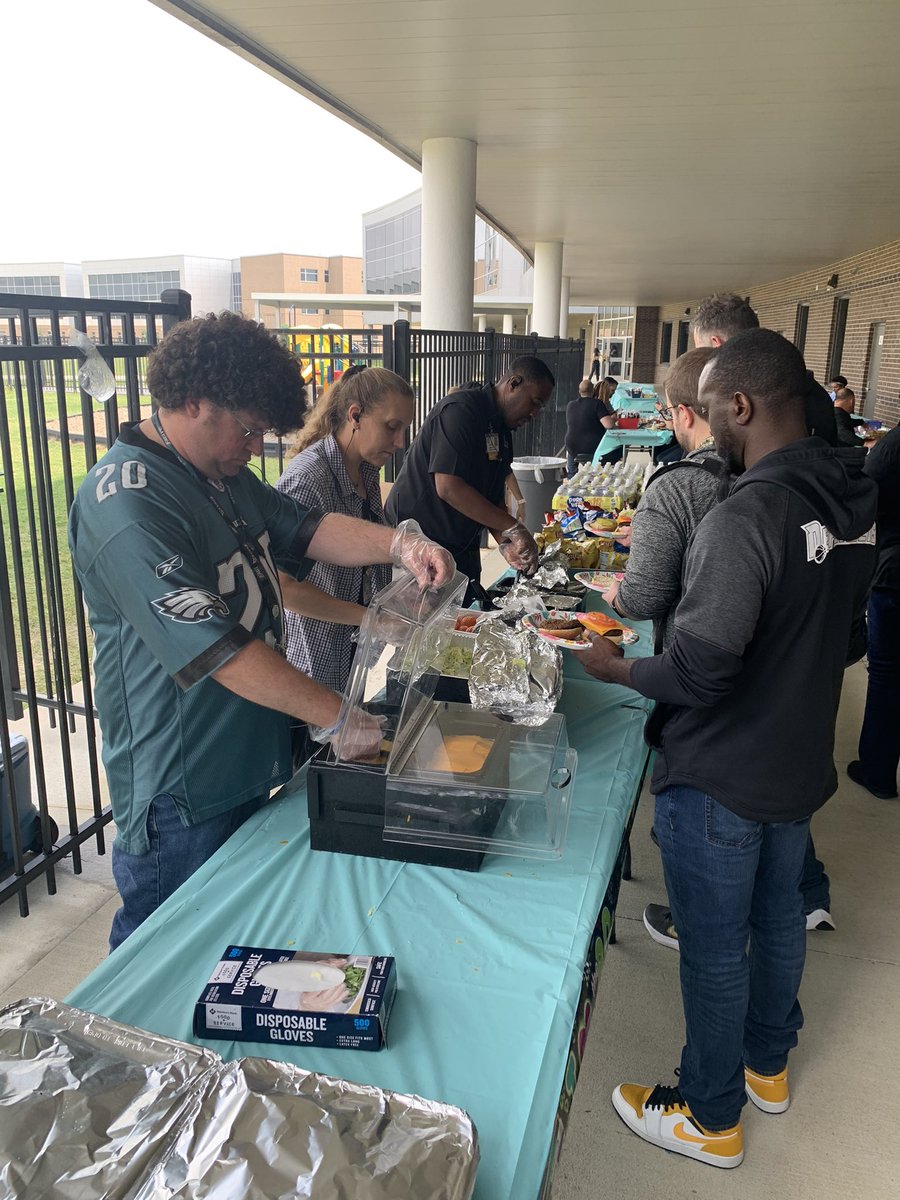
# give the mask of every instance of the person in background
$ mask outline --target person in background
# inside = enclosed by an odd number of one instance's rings
[[[859,757],[847,765],[847,776],[879,799],[892,799],[898,796],[898,766],[900,762],[900,426],[892,430],[869,450],[864,471],[878,486],[877,543],[878,559],[868,603],[868,683],[865,710],[858,751]]]
[[[835,400],[837,392],[842,388],[846,388],[848,383],[847,379],[842,375],[835,375],[833,379],[826,384],[826,389],[832,401]]]
[[[838,443],[845,446],[859,446],[861,443],[855,432],[856,426],[862,424],[861,419],[853,419],[853,414],[855,402],[855,393],[847,387],[842,387],[837,390],[834,400],[834,413],[837,431]]]
[[[624,579],[615,582],[602,596],[621,616],[641,620],[653,619],[656,644],[659,652],[671,642],[673,634],[672,622],[681,591],[683,561],[691,537],[697,525],[716,502],[722,465],[710,432],[707,410],[700,405],[697,393],[700,374],[714,352],[711,348],[698,348],[679,356],[669,370],[665,387],[665,399],[677,442],[685,455],[681,462],[692,466],[657,471],[648,482],[632,521],[630,551]]]
[[[618,427],[618,414],[610,402],[618,387],[618,382],[614,376],[605,376],[596,386],[594,390],[594,398],[598,406],[597,411],[605,430]],[[601,457],[600,463],[606,465],[621,461],[625,449],[619,445]]]
[[[745,330],[759,328],[759,319],[748,301],[733,293],[723,293],[709,295],[701,301],[690,320],[694,345],[719,347],[735,334]],[[816,381],[811,372],[807,372],[807,387],[804,400],[808,433],[822,438],[831,446],[839,445],[831,396]]]
[[[513,459],[512,432],[538,416],[554,391],[555,377],[544,362],[533,356],[519,356],[497,382],[476,390],[450,393],[431,409],[406,455],[385,507],[388,520],[395,523],[414,516],[421,526],[451,551],[459,569],[470,581],[465,604],[482,595],[480,544],[483,529],[488,529],[497,539],[501,553],[510,565],[529,574],[536,569],[538,555],[536,542],[525,526],[513,519],[504,507],[505,488]]]
[[[741,1111],[748,1098],[765,1113],[782,1113],[791,1105],[787,1060],[804,1020],[798,997],[807,949],[800,886],[810,816],[835,792],[834,730],[852,622],[867,591],[875,561],[874,530],[877,490],[863,472],[864,451],[832,447],[807,435],[805,405],[808,377],[800,351],[775,332],[756,328],[732,337],[716,352],[701,374],[698,398],[734,485],[698,525],[685,558],[683,587],[669,647],[659,656],[628,659],[605,638],[594,635],[579,660],[595,678],[629,687],[657,701],[652,791],[657,799],[654,821],[680,944],[680,973],[686,1034],[677,1086],[622,1083],[612,1094],[614,1109],[631,1131],[656,1146],[720,1168],[737,1167],[744,1156]]]
[[[414,417],[413,389],[398,375],[384,368],[355,366],[348,369],[318,400],[295,441],[295,453],[275,487],[303,505],[386,526],[380,488],[380,473],[395,452],[404,446],[405,435]],[[294,611],[286,614],[285,626],[287,658],[296,668],[336,692],[344,692],[353,655],[352,631],[359,624],[372,597],[391,581],[391,568],[384,564],[344,566],[316,562],[302,583],[297,584],[293,595]]]
[[[565,444],[567,459],[567,477],[573,476],[579,463],[590,462],[606,430],[616,426],[616,417],[608,403],[611,393],[607,380],[598,383],[596,393],[588,377],[580,382],[578,398],[569,402],[566,407],[566,433]]]
[[[599,383],[602,377],[602,368],[600,356],[600,347],[599,344],[594,347],[594,352],[588,379],[592,383],[595,379]]]
[[[103,755],[116,829],[111,868],[123,903],[113,919],[110,948],[114,949],[199,868],[292,772],[291,719],[314,723],[323,742],[344,734],[345,745],[360,756],[371,751],[381,740],[381,722],[358,709],[341,724],[342,697],[295,669],[283,656],[283,609],[292,603],[291,590],[317,560],[348,568],[393,562],[409,567],[424,588],[452,578],[452,558],[410,525],[397,531],[303,505],[269,487],[247,466],[271,430],[283,434],[301,426],[305,408],[305,391],[299,361],[265,327],[230,312],[178,323],[150,354],[147,382],[156,406],[150,419],[123,426],[118,439],[87,474],[74,499],[69,520],[69,545],[95,637],[94,694],[103,736]]]

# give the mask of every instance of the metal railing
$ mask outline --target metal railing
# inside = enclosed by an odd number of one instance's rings
[[[105,827],[111,819],[99,757],[99,733],[93,701],[90,665],[92,642],[66,542],[66,517],[81,479],[118,436],[121,420],[138,421],[150,413],[151,401],[145,385],[146,357],[169,327],[190,316],[190,297],[184,292],[165,292],[159,304],[0,294],[0,737],[3,768],[0,801],[0,902],[17,895],[21,915],[28,915],[28,887],[44,876],[49,894],[56,892],[55,865],[70,856],[75,873],[81,872],[81,845],[93,837],[100,854],[105,852]],[[545,338],[419,330],[402,321],[373,330],[278,330],[309,370],[313,398],[350,364],[386,365],[412,384],[416,398],[413,437],[432,407],[454,386],[498,379],[519,354],[535,354],[546,361],[558,383],[543,415],[513,436],[517,454],[550,454],[559,451],[564,439],[566,401],[576,394],[583,367],[583,344]],[[116,396],[100,405],[77,383],[82,352],[67,342],[71,328],[88,334],[116,378]],[[29,770],[38,807],[17,783],[10,729],[28,737]],[[285,442],[272,439],[262,460],[262,471],[273,483],[285,465]],[[402,461],[402,452],[385,470],[392,480]]]
[[[104,828],[112,816],[104,800],[90,672],[90,642],[80,590],[73,576],[66,540],[66,516],[81,479],[118,435],[121,418],[137,422],[149,409],[149,398],[142,386],[144,360],[167,328],[190,315],[190,296],[170,291],[158,304],[0,294],[0,464],[3,492],[0,510],[0,611],[4,629],[0,644],[0,749],[3,759],[3,795],[0,801],[0,902],[16,894],[22,916],[28,915],[28,886],[44,875],[49,894],[56,892],[55,865],[70,856],[76,873],[81,871],[81,845],[93,837],[100,853],[105,851]],[[71,328],[88,334],[117,379],[116,396],[101,407],[78,385],[77,368],[84,356],[67,341]],[[38,811],[16,783],[9,722],[28,737],[28,773],[33,780]]]

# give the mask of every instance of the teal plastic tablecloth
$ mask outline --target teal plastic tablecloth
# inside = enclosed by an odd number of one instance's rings
[[[580,752],[565,853],[556,863],[489,855],[478,874],[311,851],[303,782],[250,819],[208,863],[66,998],[72,1004],[160,1034],[191,1042],[193,1005],[228,943],[354,953],[387,953],[397,958],[399,991],[389,1027],[389,1049],[374,1053],[217,1041],[203,1042],[227,1059],[260,1054],[296,1063],[304,1068],[459,1105],[469,1111],[479,1131],[482,1155],[475,1195],[482,1200],[532,1200],[537,1196],[551,1137],[588,945],[647,756],[642,737],[646,703],[632,691],[590,680],[569,651],[563,702],[570,741]],[[633,651],[649,652],[647,630]]]
[[[655,414],[655,405],[659,394],[656,393],[655,385],[649,384],[632,383],[627,381],[620,383],[610,400],[611,407],[615,410],[621,410],[637,412],[644,414]],[[645,392],[655,392],[652,396],[644,396],[639,398],[631,397],[628,393],[631,388],[640,388]]]
[[[605,433],[599,444],[592,460],[594,465],[598,463],[601,457],[621,446],[659,447],[669,444],[673,436],[669,430],[630,430],[612,429]]]

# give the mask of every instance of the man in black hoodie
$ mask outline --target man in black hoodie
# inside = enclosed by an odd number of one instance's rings
[[[656,701],[655,827],[679,941],[686,1033],[678,1088],[620,1084],[612,1101],[627,1126],[650,1142],[718,1167],[737,1166],[744,1155],[739,1114],[747,1096],[766,1113],[788,1108],[787,1058],[803,1020],[797,997],[805,958],[805,923],[799,886],[810,817],[835,791],[834,729],[852,619],[863,603],[874,566],[876,489],[863,473],[864,451],[831,447],[807,433],[804,412],[806,368],[797,349],[771,330],[751,330],[729,338],[703,370],[699,390],[718,449],[737,478],[728,496],[699,524],[686,556],[683,596],[675,615],[675,637],[662,655],[630,661],[599,636],[580,659],[594,677],[632,687]]]

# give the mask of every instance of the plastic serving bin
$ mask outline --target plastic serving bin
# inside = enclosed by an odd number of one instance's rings
[[[462,703],[439,698],[442,665],[457,636],[454,627],[467,580],[458,574],[444,590],[422,593],[411,577],[399,580],[374,598],[362,626],[341,712],[360,707],[384,715],[386,722],[382,753],[368,762],[355,761],[349,754],[350,739],[339,739],[335,752],[323,747],[310,761],[307,783],[312,848],[476,870],[487,853],[506,853],[524,857],[555,858],[562,854],[577,756],[567,743],[564,718],[556,713],[540,728],[516,725]]]

